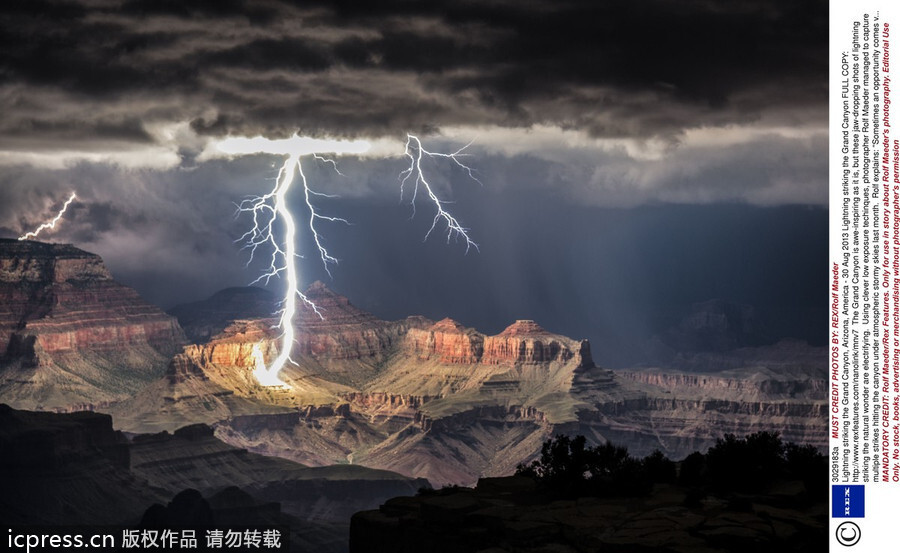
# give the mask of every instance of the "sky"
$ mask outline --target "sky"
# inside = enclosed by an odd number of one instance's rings
[[[827,173],[827,1],[478,1],[382,2],[254,0],[6,0],[0,15],[0,237],[17,237],[53,217],[73,190],[79,196],[57,227],[38,239],[70,243],[102,256],[116,278],[164,308],[205,297],[224,287],[248,284],[264,269],[240,244],[251,220],[236,213],[236,203],[271,190],[285,156],[259,154],[230,157],[216,146],[227,137],[312,138],[368,141],[372,148],[362,155],[334,155],[337,167],[305,156],[301,161],[311,187],[332,197],[313,196],[319,212],[351,223],[320,223],[324,244],[340,262],[325,273],[307,233],[300,237],[298,265],[304,285],[318,279],[386,320],[419,313],[438,320],[446,315],[491,334],[518,318],[533,318],[551,331],[593,340],[596,359],[615,365],[639,359],[643,340],[677,323],[696,303],[716,299],[752,305],[773,339],[789,336],[820,343],[826,323]],[[431,152],[452,152],[471,142],[461,159],[476,172],[477,182],[447,159],[435,158],[423,166],[437,194],[480,247],[474,252],[439,228],[425,240],[435,212],[423,196],[401,195],[399,174],[409,165],[403,156],[407,132],[417,135]],[[288,198],[299,217],[306,218],[302,193]]]

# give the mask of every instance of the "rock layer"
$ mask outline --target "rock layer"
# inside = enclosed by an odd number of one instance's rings
[[[167,355],[184,342],[184,336],[175,319],[162,313],[159,309],[141,299],[137,292],[114,281],[99,256],[82,251],[70,245],[47,244],[29,241],[0,240],[0,287],[4,300],[0,309],[0,350],[6,351],[13,336],[24,342],[24,336],[34,336],[40,349],[48,354],[78,350],[109,350],[131,345],[145,343]]]
[[[178,324],[114,282],[98,257],[65,245],[0,243],[0,291],[7,299],[0,314],[0,334],[6,353],[0,375],[0,398],[21,405],[68,410],[81,405],[111,411],[119,428],[135,432],[171,430],[192,422],[212,424],[216,437],[238,447],[314,465],[351,463],[393,470],[440,484],[472,484],[479,476],[507,474],[539,452],[542,441],[557,433],[584,434],[593,442],[614,441],[643,456],[658,448],[674,459],[707,447],[725,432],[779,431],[789,441],[824,446],[825,375],[796,361],[814,357],[798,344],[778,343],[761,354],[748,347],[720,354],[736,369],[705,375],[651,369],[614,372],[594,366],[589,343],[554,334],[531,320],[518,320],[492,337],[448,319],[435,322],[419,317],[383,322],[317,282],[305,292],[317,309],[302,304],[295,320],[296,339],[288,362],[278,375],[290,388],[263,387],[253,377],[256,347],[268,364],[278,356],[281,340],[264,291],[228,290],[206,301],[175,310],[200,340],[167,359],[182,339]],[[765,368],[772,358],[784,361]]]
[[[184,369],[170,374],[180,392],[169,392],[167,397],[186,398],[211,385],[218,391],[208,395],[210,405],[242,399],[251,403],[249,409],[214,409],[216,436],[236,446],[316,465],[347,461],[430,479],[433,484],[472,484],[479,476],[508,474],[520,463],[536,456],[543,441],[557,433],[584,434],[594,442],[609,440],[628,446],[634,455],[646,455],[658,448],[674,459],[708,447],[726,432],[744,434],[761,430],[778,431],[789,441],[824,446],[824,374],[783,365],[772,371],[760,367],[703,375],[660,370],[612,371],[594,366],[589,343],[554,334],[531,320],[516,321],[498,335],[488,336],[448,318],[435,323],[417,316],[394,322],[381,321],[353,306],[347,299],[316,283],[306,294],[316,303],[323,318],[304,307],[296,323],[298,342],[291,354],[296,363],[285,368],[280,376],[292,386],[290,390],[262,388],[250,376],[252,345],[259,344],[267,360],[275,357],[279,345],[271,320],[238,320],[207,343],[188,347],[176,360]],[[196,405],[185,399],[182,421]],[[266,412],[251,405],[277,406],[281,411]],[[143,415],[126,420],[140,425]],[[752,360],[749,349],[741,354]]]
[[[577,348],[571,348],[571,340],[549,333],[531,320],[518,320],[497,336],[488,336],[467,328],[449,318],[445,318],[426,329],[411,329],[406,340],[409,347],[420,360],[434,360],[446,364],[469,364],[482,363],[490,365],[509,364],[538,364],[554,362],[567,362],[575,357],[580,367],[593,365],[587,341],[582,341]]]
[[[425,329],[413,329],[409,332],[407,340],[416,356],[420,359],[425,360],[435,358],[442,363],[459,364],[471,364],[478,363],[483,355],[484,345],[484,336],[473,330],[467,329],[452,319],[446,318]]]
[[[114,281],[99,256],[82,251],[72,246],[26,241],[0,240],[0,353],[0,399],[16,406],[65,409],[75,404],[109,401],[125,397],[161,374],[170,358],[184,342],[184,335],[176,320],[141,299],[135,291]]]

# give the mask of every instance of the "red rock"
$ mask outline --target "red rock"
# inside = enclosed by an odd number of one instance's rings
[[[466,328],[449,318],[445,318],[426,329],[409,329],[407,343],[411,344],[414,354],[420,359],[427,359],[434,358],[443,363],[456,364],[471,364],[480,362],[483,351],[484,336],[476,331]]]
[[[515,363],[538,364],[554,361],[567,361],[574,357],[576,353],[570,345],[571,340],[550,333],[531,320],[518,320],[496,336],[486,337],[484,345],[484,355],[482,362],[488,364]]]
[[[69,245],[0,239],[0,352],[5,352],[5,362],[0,367],[0,398],[20,407],[66,408],[73,405],[100,403],[127,395],[163,373],[168,360],[186,340],[176,320],[142,299],[134,290],[115,282],[100,257]]]
[[[397,344],[400,338],[411,327],[421,325],[422,321],[413,318],[401,321],[391,322],[382,321],[373,315],[356,307],[345,297],[330,290],[320,281],[316,281],[303,293],[317,307],[314,311],[308,304],[302,303],[295,319],[297,326],[295,354],[333,360],[380,359]]]
[[[524,320],[517,320],[503,331],[499,336],[522,336],[520,335],[530,336],[542,334],[551,334],[534,321],[526,319]]]
[[[135,291],[114,281],[99,256],[82,251],[70,245],[48,244],[30,241],[1,240],[0,245],[0,296],[4,300],[0,309],[0,350],[6,350],[13,334],[35,336],[44,352],[51,353],[68,350],[110,350],[137,343],[146,343],[166,354],[172,354],[185,340],[176,320],[142,299]]]
[[[452,319],[446,318],[426,329],[411,328],[406,339],[407,349],[420,360],[434,360],[448,364],[540,364],[555,361],[566,362],[578,356],[586,367],[592,365],[588,341],[577,343],[567,338],[550,333],[531,320],[518,320],[497,336],[486,336],[472,329],[467,329]]]
[[[539,453],[543,440],[557,433],[583,433],[628,445],[634,455],[645,455],[658,448],[676,458],[711,445],[723,431],[744,434],[760,430],[777,431],[797,442],[821,444],[824,391],[822,377],[771,376],[761,381],[759,371],[743,375],[661,375],[659,371],[618,373],[593,366],[589,343],[554,334],[531,320],[518,320],[497,335],[487,336],[448,318],[435,323],[419,316],[388,323],[355,307],[346,299],[316,282],[307,292],[324,317],[303,306],[297,317],[297,342],[291,356],[298,364],[286,367],[282,376],[293,387],[288,391],[261,390],[250,374],[252,345],[261,342],[265,357],[271,360],[280,346],[274,318],[235,321],[207,344],[191,346],[173,364],[169,379],[185,379],[159,401],[135,402],[130,424],[139,426],[166,409],[181,415],[181,422],[201,415],[216,423],[217,434],[233,445],[260,453],[280,455],[314,465],[347,461],[430,478],[434,484],[472,483],[481,474],[507,474]],[[281,410],[266,413],[274,404]]]

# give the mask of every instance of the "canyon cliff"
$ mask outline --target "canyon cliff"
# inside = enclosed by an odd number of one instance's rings
[[[304,305],[296,318],[297,340],[291,354],[295,363],[286,365],[279,375],[291,388],[262,387],[252,378],[254,345],[259,347],[268,362],[277,355],[279,344],[274,318],[239,319],[234,314],[216,324],[224,330],[205,342],[188,346],[173,359],[166,377],[111,410],[122,428],[135,431],[159,431],[197,417],[213,426],[217,437],[235,446],[312,465],[348,462],[430,479],[433,484],[473,484],[479,477],[505,475],[537,454],[544,440],[558,433],[583,434],[596,442],[611,440],[642,456],[658,448],[674,459],[708,447],[726,432],[742,434],[763,430],[780,432],[786,440],[824,446],[825,374],[804,364],[778,365],[776,370],[754,363],[752,350],[739,354],[748,360],[711,375],[650,368],[614,372],[594,365],[589,343],[552,333],[531,320],[515,321],[497,335],[486,335],[447,318],[436,322],[420,317],[384,322],[352,305],[348,299],[315,282],[305,294],[316,304],[321,317]],[[213,310],[196,303],[192,317],[208,320],[229,309],[218,304]],[[800,344],[759,351],[778,358],[786,347],[805,351]]]
[[[16,407],[63,410],[112,402],[129,396],[162,374],[170,358],[186,341],[176,319],[141,299],[134,290],[118,283],[113,279],[100,257],[69,245],[2,239],[0,243],[0,391],[0,399]]]
[[[206,300],[173,309],[187,332],[170,316],[147,304],[132,290],[115,282],[99,257],[70,246],[0,240],[0,400],[17,407],[64,411],[82,408],[112,413],[115,428],[136,433],[171,431],[188,424],[203,423],[231,446],[319,467],[341,463],[391,470],[408,476],[427,478],[434,484],[473,484],[479,477],[512,474],[517,464],[533,459],[546,439],[559,433],[585,435],[593,442],[613,441],[642,456],[657,448],[673,459],[709,447],[722,434],[777,430],[787,441],[825,446],[825,354],[798,341],[758,345],[751,311],[718,303],[704,304],[663,340],[670,365],[613,371],[595,365],[589,343],[553,333],[531,320],[514,321],[498,335],[485,334],[448,318],[436,322],[419,316],[384,322],[317,281],[305,293],[319,311],[302,304],[295,318],[296,337],[289,362],[278,375],[289,387],[261,387],[254,377],[255,350],[270,364],[282,347],[274,297],[264,290],[232,287]],[[670,356],[674,343],[690,343],[694,350]],[[708,375],[690,371],[690,366],[702,366]]]

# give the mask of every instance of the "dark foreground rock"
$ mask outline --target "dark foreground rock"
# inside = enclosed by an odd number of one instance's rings
[[[413,493],[428,483],[423,479],[410,479],[394,473],[354,466],[307,467],[287,460],[262,456],[227,445],[213,436],[212,428],[199,423],[174,431],[128,437],[113,429],[111,416],[87,411],[68,414],[23,411],[0,405],[0,520],[9,525],[142,525],[172,527],[179,524],[265,524],[289,527],[293,551],[343,552],[347,549],[348,520],[353,512],[374,507],[393,496]]]
[[[812,552],[827,550],[827,516],[825,500],[810,500],[801,482],[780,481],[759,493],[717,495],[704,495],[697,490],[672,484],[657,485],[651,494],[641,497],[582,497],[574,499],[554,500],[541,494],[532,478],[514,477],[480,479],[475,488],[446,488],[429,494],[390,499],[377,510],[356,513],[351,522],[350,553],[385,553],[550,552],[558,553],[607,552],[697,552],[772,551]]]

